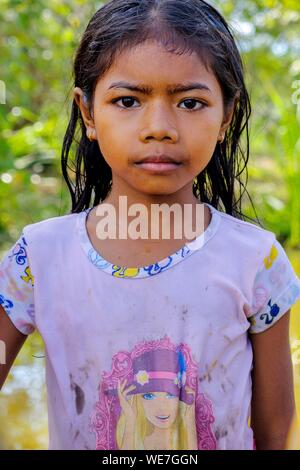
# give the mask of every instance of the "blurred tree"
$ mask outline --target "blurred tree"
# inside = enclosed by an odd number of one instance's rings
[[[237,2],[216,0],[212,2],[228,17],[235,32],[245,65],[246,76],[252,102],[253,112],[251,120],[251,149],[249,179],[249,190],[259,214],[267,228],[277,233],[280,241],[285,242],[294,247],[300,246],[300,200],[299,196],[300,180],[300,135],[299,131],[300,117],[300,43],[299,39],[300,21],[300,2],[296,0],[242,0]]]

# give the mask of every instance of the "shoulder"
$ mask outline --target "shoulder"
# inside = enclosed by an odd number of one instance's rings
[[[273,245],[276,240],[276,234],[253,223],[238,219],[235,217],[217,210],[220,221],[220,228],[219,233],[228,247],[234,250],[239,248],[245,250],[250,254],[251,250],[258,250],[258,253],[267,251]]]
[[[63,239],[69,239],[74,230],[76,221],[81,213],[73,213],[71,214],[67,214],[65,215],[52,217],[47,219],[24,226],[22,232],[26,241],[27,245],[32,245],[36,242],[43,243],[54,243],[63,241]]]

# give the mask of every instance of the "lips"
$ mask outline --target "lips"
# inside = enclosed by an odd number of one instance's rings
[[[164,155],[154,155],[145,157],[134,163],[138,164],[145,163],[159,163],[157,164],[163,163],[167,163],[180,164],[180,162],[175,158],[168,155],[162,154]]]
[[[166,416],[157,416],[155,417],[161,420],[165,420],[169,419],[170,415]]]

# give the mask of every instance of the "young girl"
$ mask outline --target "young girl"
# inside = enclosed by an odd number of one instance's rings
[[[0,333],[6,347],[6,364],[1,364],[0,385],[4,382],[11,366],[27,335],[38,329],[45,343],[50,449],[283,449],[295,409],[289,338],[290,308],[300,296],[300,282],[275,234],[244,219],[236,192],[249,157],[248,139],[249,99],[243,77],[242,61],[227,23],[213,7],[201,0],[111,0],[96,12],[89,23],[77,51],[74,68],[75,87],[72,113],[63,144],[62,170],[72,198],[72,212],[25,226],[19,239],[3,259],[0,268]],[[194,237],[161,236],[133,237],[119,236],[119,229],[129,228],[119,203],[124,197],[131,217],[138,204],[147,220],[153,206],[189,208],[188,228],[197,226]],[[103,222],[117,229],[117,236],[104,237]],[[200,230],[196,217],[199,207],[203,214]],[[74,162],[69,161],[72,143],[76,150]],[[244,130],[246,150],[240,145]],[[109,213],[108,219],[103,218],[105,208]],[[172,220],[171,229],[179,226]]]

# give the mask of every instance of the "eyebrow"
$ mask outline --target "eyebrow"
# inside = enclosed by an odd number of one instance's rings
[[[183,84],[181,83],[176,84],[167,86],[167,91],[169,95],[172,95],[196,89],[205,90],[211,93],[210,88],[206,85],[202,83],[196,82],[188,82]],[[135,85],[128,82],[123,81],[119,81],[111,84],[108,90],[116,88],[124,88],[128,89],[132,91],[139,92],[147,95],[151,95],[153,91],[153,88],[147,85],[141,84]]]

